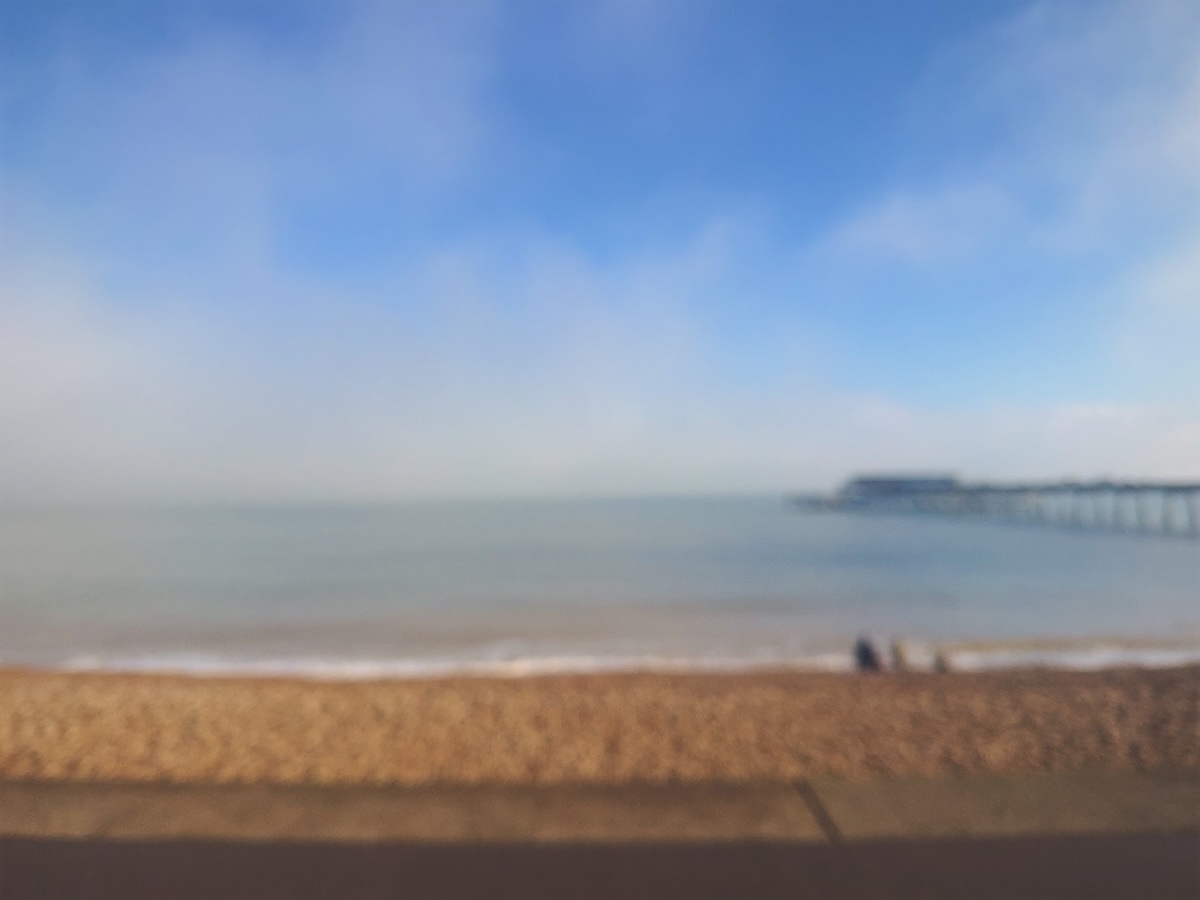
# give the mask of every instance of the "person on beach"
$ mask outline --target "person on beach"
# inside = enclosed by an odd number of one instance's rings
[[[880,654],[870,639],[865,636],[860,636],[855,643],[854,654],[856,666],[859,672],[879,672],[882,668]]]

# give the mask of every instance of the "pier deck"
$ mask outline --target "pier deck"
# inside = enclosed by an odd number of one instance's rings
[[[794,498],[799,506],[813,510],[901,514],[925,514],[1017,522],[1073,528],[1118,531],[1167,536],[1200,537],[1200,483],[1130,482],[1103,481],[994,484],[963,484],[951,479],[886,479],[868,478],[851,481],[839,492],[830,496],[804,496]]]

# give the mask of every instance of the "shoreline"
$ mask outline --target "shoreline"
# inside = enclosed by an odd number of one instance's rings
[[[1031,668],[989,672],[854,674],[789,671],[532,675],[520,678],[466,676],[357,681],[151,674],[75,673],[0,668],[0,779],[195,784],[415,785],[430,784],[594,784],[785,781],[824,775],[853,778],[884,775],[1003,774],[1079,771],[1159,771],[1200,768],[1200,665],[1156,669],[1118,668],[1087,672]]]
[[[854,651],[825,649],[796,653],[719,651],[699,654],[586,652],[564,648],[560,651],[514,655],[455,653],[390,657],[309,653],[253,655],[205,650],[151,650],[139,653],[78,653],[49,662],[0,661],[0,669],[74,673],[172,675],[206,678],[302,678],[320,681],[358,681],[470,677],[511,678],[575,675],[640,674],[746,674],[783,671],[801,673],[852,673],[856,671]],[[1002,671],[1035,668],[1070,671],[1099,671],[1122,667],[1161,668],[1200,665],[1200,638],[1085,637],[1081,638],[1035,638],[932,641],[895,638],[886,647],[881,641],[872,641],[885,670],[911,672],[959,672]]]

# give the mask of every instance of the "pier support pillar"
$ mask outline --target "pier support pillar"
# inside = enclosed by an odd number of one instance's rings
[[[1135,495],[1136,521],[1137,530],[1151,530],[1149,502],[1149,491],[1143,490],[1139,490]]]
[[[1121,493],[1121,527],[1126,530],[1135,531],[1139,530],[1139,515],[1137,494],[1126,491]]]
[[[1105,495],[1107,511],[1105,518],[1106,526],[1111,530],[1116,530],[1119,526],[1119,508],[1118,504],[1119,498],[1119,494],[1115,491],[1108,491]]]

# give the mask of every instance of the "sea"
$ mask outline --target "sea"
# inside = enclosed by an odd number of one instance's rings
[[[0,664],[78,670],[159,671],[206,675],[249,673],[334,678],[406,677],[463,673],[515,676],[552,672],[790,668],[849,670],[857,637],[902,648],[910,665],[948,664],[961,669],[1030,665],[1089,668],[1117,665],[1169,665],[1200,661],[1200,540],[946,518],[805,510],[776,496],[414,502],[394,505],[0,510]]]

